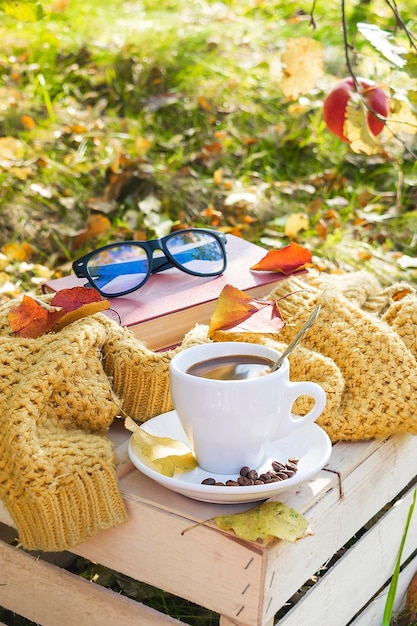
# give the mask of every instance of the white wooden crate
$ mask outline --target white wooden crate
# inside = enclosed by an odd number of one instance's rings
[[[282,542],[266,547],[243,542],[211,526],[201,525],[185,530],[216,515],[244,510],[253,505],[213,505],[194,501],[159,486],[125,462],[120,467],[120,484],[130,516],[126,524],[103,532],[75,548],[73,553],[208,608],[220,614],[220,626],[272,626],[275,616],[295,593],[390,502],[404,491],[394,506],[388,508],[344,553],[319,580],[279,621],[279,626],[298,626],[315,622],[323,626],[377,626],[381,623],[387,584],[393,571],[414,488],[412,483],[417,473],[417,436],[396,436],[379,442],[341,443],[335,445],[328,466],[312,480],[297,487],[293,493],[283,494],[280,499],[308,517],[314,535],[294,544]],[[137,602],[87,581],[55,565],[34,558],[20,550],[0,541],[0,605],[45,626],[84,624],[103,626],[121,623],[125,626],[148,626],[182,623]],[[406,560],[417,548],[417,516],[412,521],[403,555]],[[399,596],[403,593],[417,566],[416,560],[401,574]],[[13,525],[6,510],[1,508],[0,522]],[[122,454],[126,443],[119,443],[119,450]]]

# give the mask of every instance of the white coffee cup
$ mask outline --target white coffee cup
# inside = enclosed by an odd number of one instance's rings
[[[324,410],[327,396],[321,386],[313,382],[292,382],[289,378],[289,363],[287,358],[278,370],[261,376],[240,380],[223,380],[206,378],[189,373],[189,368],[198,363],[223,356],[240,355],[255,355],[276,361],[280,353],[269,347],[243,342],[214,342],[190,347],[175,355],[170,364],[170,388],[174,406],[200,467],[209,472],[220,474],[238,474],[243,465],[255,469],[263,462],[265,443],[277,441],[316,420]],[[304,416],[292,414],[292,407],[299,396],[311,396],[315,402],[313,408]]]

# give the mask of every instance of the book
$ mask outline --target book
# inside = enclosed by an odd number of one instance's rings
[[[148,281],[138,290],[124,296],[109,299],[111,308],[104,312],[123,326],[128,327],[138,339],[144,342],[150,349],[157,350],[168,349],[180,343],[186,333],[196,324],[208,324],[215,307],[217,299],[226,284],[230,284],[254,298],[262,298],[272,291],[277,282],[287,278],[287,275],[273,272],[254,272],[249,269],[264,257],[267,250],[258,245],[232,235],[227,235],[226,251],[227,255],[227,268],[222,275],[214,277],[200,277],[189,275],[175,268],[151,275]],[[43,286],[44,293],[53,292],[72,287],[86,285],[86,279],[71,275],[46,282]]]

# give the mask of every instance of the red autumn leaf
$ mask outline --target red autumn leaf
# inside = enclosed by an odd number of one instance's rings
[[[100,294],[93,289],[84,287],[72,287],[74,288],[64,289],[56,293],[50,303],[55,306],[61,306],[65,313],[63,317],[59,319],[57,324],[51,329],[56,332],[71,323],[81,318],[100,312],[109,308],[110,304],[108,300],[103,298]]]
[[[278,250],[271,250],[256,264],[249,269],[255,271],[265,271],[281,273],[288,275],[312,265],[312,255],[306,248],[292,241],[290,244]]]
[[[65,326],[81,318],[110,308],[110,303],[94,290],[83,287],[75,287],[57,292],[52,299],[50,304],[25,295],[20,303],[11,307],[8,316],[9,326],[18,337],[35,338],[51,331],[57,332]]]
[[[15,305],[10,308],[8,316],[8,321],[13,331],[17,336],[27,338],[35,338],[45,333],[50,331],[57,321],[65,315],[65,310],[52,307],[43,302],[34,299],[25,295],[20,303]]]
[[[66,313],[77,309],[86,304],[89,304],[95,302],[101,302],[105,300],[97,291],[91,288],[78,286],[71,288],[63,289],[55,293],[51,301],[51,305],[54,306],[63,308]]]
[[[226,331],[232,329],[237,332],[244,332],[274,334],[279,332],[285,324],[282,318],[275,300],[261,300],[253,299],[243,292],[231,285],[226,285],[221,292],[217,301],[215,309],[210,319],[209,332],[208,334],[211,339],[217,331]]]

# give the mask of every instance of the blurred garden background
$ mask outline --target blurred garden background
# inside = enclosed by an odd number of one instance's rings
[[[156,237],[182,226],[208,226],[230,232],[274,249],[294,240],[312,250],[316,266],[323,271],[344,271],[361,266],[377,273],[382,280],[401,278],[413,281],[417,278],[417,168],[416,164],[417,96],[416,14],[409,2],[393,3],[389,0],[355,0],[347,2],[248,0],[223,2],[196,0],[128,1],[20,0],[0,3],[0,219],[0,301],[28,291],[37,291],[43,281],[69,273],[71,261],[86,251],[113,240]],[[328,131],[323,120],[323,100],[337,82],[351,74],[377,82],[389,99],[390,109],[383,134],[352,147]]]

